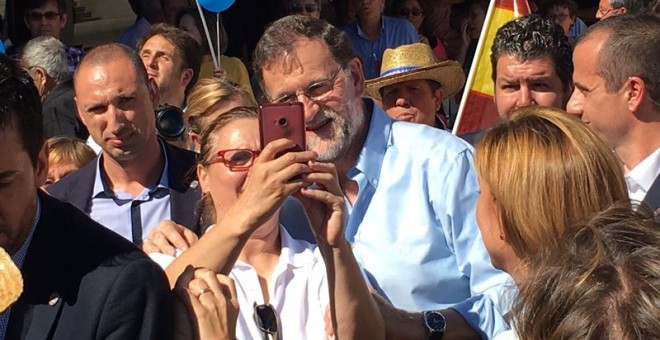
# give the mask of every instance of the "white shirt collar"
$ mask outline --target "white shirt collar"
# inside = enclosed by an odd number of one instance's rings
[[[658,148],[635,167],[627,172],[625,176],[628,188],[629,197],[634,200],[642,201],[658,175],[660,172],[660,148]]]

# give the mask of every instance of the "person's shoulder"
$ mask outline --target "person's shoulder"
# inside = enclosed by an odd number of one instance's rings
[[[417,34],[416,30],[410,21],[406,19],[394,17],[387,16],[383,16],[383,21],[385,26],[387,27],[400,29],[411,30],[415,32],[415,34]]]
[[[53,184],[49,186],[46,190],[50,195],[61,200],[67,201],[67,198],[73,189],[79,191],[88,186],[93,186],[96,172],[97,162],[98,155],[96,158],[83,167],[75,171]]]

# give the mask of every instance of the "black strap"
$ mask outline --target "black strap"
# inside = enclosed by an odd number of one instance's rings
[[[141,210],[140,206],[143,201],[134,200],[131,204],[131,219],[132,235],[133,243],[137,246],[141,248],[143,241],[142,232]]]

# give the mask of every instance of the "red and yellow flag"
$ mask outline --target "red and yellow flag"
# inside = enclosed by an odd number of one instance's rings
[[[492,69],[490,58],[490,52],[497,30],[506,23],[513,19],[532,13],[526,0],[495,0],[490,2],[489,8],[484,23],[473,62],[466,83],[466,91],[460,104],[456,121],[452,133],[458,135],[488,128],[496,122],[498,117],[493,98],[494,94],[494,86],[491,75]]]

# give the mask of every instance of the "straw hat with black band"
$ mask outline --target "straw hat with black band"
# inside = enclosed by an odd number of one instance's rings
[[[443,100],[448,98],[453,95],[461,89],[465,82],[465,75],[461,67],[460,63],[451,60],[438,62],[434,54],[429,45],[421,43],[413,43],[415,44],[403,45],[393,49],[387,48],[383,55],[380,77],[366,81],[366,95],[376,99],[382,102],[380,90],[384,87],[394,84],[412,80],[433,80],[440,84],[443,92]]]

